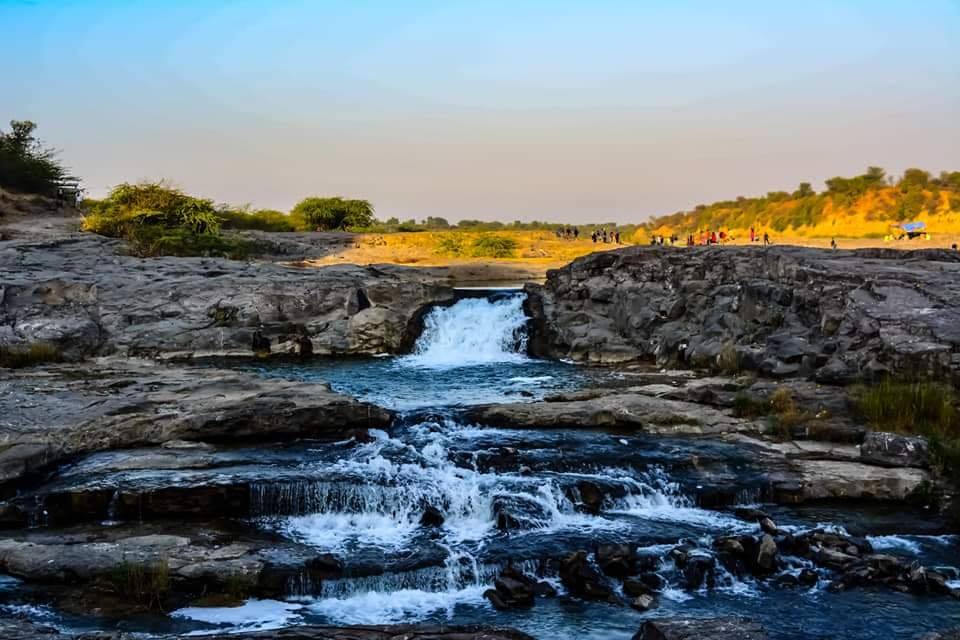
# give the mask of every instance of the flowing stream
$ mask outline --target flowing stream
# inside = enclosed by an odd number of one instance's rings
[[[347,577],[316,582],[307,576],[291,580],[284,601],[251,600],[240,608],[184,608],[171,614],[191,630],[268,628],[304,622],[337,625],[430,621],[507,624],[541,638],[630,639],[646,616],[746,614],[767,624],[773,638],[897,638],[960,623],[960,606],[956,601],[869,590],[829,593],[822,583],[810,589],[784,589],[748,578],[739,579],[719,568],[716,587],[685,591],[669,561],[658,570],[664,584],[657,610],[642,614],[627,607],[566,598],[552,559],[576,549],[592,550],[601,542],[634,542],[643,554],[661,557],[683,540],[708,548],[714,536],[757,532],[757,525],[734,517],[732,507],[761,500],[765,471],[754,462],[749,449],[706,439],[678,439],[582,430],[517,430],[475,427],[463,420],[463,406],[488,402],[525,401],[586,386],[616,383],[617,374],[527,358],[525,320],[520,293],[499,293],[486,298],[468,298],[430,313],[413,354],[404,357],[253,366],[264,375],[329,381],[335,389],[400,411],[400,417],[390,431],[377,431],[370,442],[297,445],[276,453],[234,451],[237,474],[250,474],[251,525],[339,559]],[[873,526],[878,516],[873,508],[839,513],[769,507],[781,528],[798,531],[820,525],[867,531],[877,549],[948,567],[957,566],[958,539]],[[538,600],[532,611],[496,612],[482,596],[507,561],[555,585],[561,596]],[[734,503],[719,509],[701,508],[705,470],[731,487]],[[605,498],[599,515],[577,508],[584,485],[602,487]],[[442,525],[426,526],[421,522],[427,507],[442,514]],[[784,571],[795,573],[808,566],[805,560],[788,558]],[[145,480],[131,475],[116,482]]]

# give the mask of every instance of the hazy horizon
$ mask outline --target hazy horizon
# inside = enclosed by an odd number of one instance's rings
[[[653,2],[461,3],[168,2],[0,1],[1,44],[0,129],[11,119],[30,119],[94,196],[122,181],[168,178],[188,191],[223,202],[286,210],[308,194],[368,198],[380,217],[635,222],[716,200],[793,189],[803,180],[822,190],[824,178],[856,174],[875,164],[895,174],[912,165],[934,171],[960,169],[960,2],[812,2],[790,7],[765,3]]]

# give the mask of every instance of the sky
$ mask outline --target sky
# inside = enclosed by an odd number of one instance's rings
[[[119,182],[164,178],[195,194],[222,202],[285,210],[310,194],[370,199],[379,217],[634,222],[716,200],[795,188],[798,182],[859,173],[872,164],[896,173],[914,165],[933,171],[960,170],[960,0],[666,1],[376,1],[190,0],[138,1],[0,0],[0,129],[11,119],[30,119],[95,197]]]

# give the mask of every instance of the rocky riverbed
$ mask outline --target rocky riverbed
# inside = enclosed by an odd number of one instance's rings
[[[905,371],[955,376],[958,262],[943,252],[832,252],[787,248],[629,249],[586,257],[522,292],[459,293],[441,275],[396,267],[302,269],[263,261],[131,258],[117,242],[86,235],[0,243],[2,344],[53,343],[69,361],[0,373],[0,636],[103,638],[129,633],[171,638],[190,633],[302,638],[742,638],[913,637],[959,624],[958,526],[949,511],[955,489],[938,473],[925,440],[874,432],[854,412],[847,383]],[[254,331],[270,342],[270,356],[251,354]],[[313,353],[295,355],[305,337]]]

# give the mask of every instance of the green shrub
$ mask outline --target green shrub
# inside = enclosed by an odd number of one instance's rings
[[[449,234],[440,237],[437,243],[437,252],[454,256],[460,256],[464,251],[464,242],[461,236],[454,234]]]
[[[476,257],[505,258],[513,257],[517,247],[517,242],[511,238],[495,235],[484,235],[477,238],[472,244],[472,255]]]
[[[368,200],[354,200],[337,197],[310,197],[302,200],[295,206],[290,215],[293,222],[298,227],[310,230],[345,230],[370,227],[376,222],[374,216],[374,208]]]
[[[250,211],[244,208],[237,209],[221,209],[218,213],[223,229],[252,230],[271,232],[291,232],[297,230],[290,216],[279,211],[271,210],[262,210]]]
[[[116,186],[104,200],[89,200],[84,204],[85,213],[82,225],[82,230],[127,240],[135,254],[146,257],[164,255],[187,256],[217,256],[241,258],[253,251],[254,244],[241,238],[221,235],[220,230],[222,214],[216,210],[211,200],[193,197],[163,182],[145,182],[133,185],[126,183]]]
[[[18,121],[14,120],[10,122],[11,129],[9,133],[0,132],[0,186],[19,192],[51,196],[56,194],[59,181],[66,177],[66,171],[57,159],[55,151],[45,147],[33,135],[37,125],[29,121]]]
[[[64,361],[62,352],[55,346],[47,343],[33,343],[27,346],[0,346],[0,368],[19,369],[47,363],[55,363]]]

